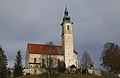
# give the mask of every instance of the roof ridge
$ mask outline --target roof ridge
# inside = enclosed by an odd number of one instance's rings
[[[28,43],[28,45],[45,45],[47,44],[43,44],[33,43]],[[57,45],[54,44],[50,46],[54,46],[61,47],[61,45]]]

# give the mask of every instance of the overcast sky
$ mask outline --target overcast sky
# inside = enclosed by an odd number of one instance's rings
[[[108,42],[113,42],[119,45],[120,45],[120,0],[0,0],[0,44],[4,49],[5,53],[7,56],[9,66],[12,66],[16,53],[20,48],[21,52],[22,50],[23,60],[25,60],[26,49],[29,42],[34,43],[38,43],[43,44],[49,41],[53,41],[54,43],[55,44],[60,45],[61,43],[61,28],[60,24],[61,24],[63,18],[63,14],[66,6],[68,7],[69,15],[71,17],[71,21],[73,21],[74,42],[74,48],[78,53],[78,59],[80,60],[81,57],[84,51],[87,51],[90,55],[95,64],[94,65],[98,68],[99,68],[99,63],[100,65],[99,58],[103,49],[104,44]]]

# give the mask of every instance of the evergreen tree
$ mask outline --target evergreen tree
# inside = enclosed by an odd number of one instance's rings
[[[66,66],[64,61],[58,61],[58,71],[59,73],[63,73],[66,69]]]
[[[66,66],[64,61],[61,61],[61,70],[62,74],[66,69]]]
[[[21,52],[20,49],[17,53],[15,60],[14,67],[14,76],[16,77],[17,76],[21,76],[22,74],[23,67],[22,63],[22,59]]]
[[[1,46],[0,49],[0,78],[6,78],[7,66],[7,62],[6,55],[5,55],[3,50]]]

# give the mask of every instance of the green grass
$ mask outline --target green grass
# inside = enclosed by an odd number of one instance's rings
[[[89,75],[75,74],[53,74],[52,73],[51,78],[117,78],[117,77],[103,76],[99,76]],[[47,78],[47,75],[45,74],[41,74],[43,75],[29,75],[18,77],[16,78]]]

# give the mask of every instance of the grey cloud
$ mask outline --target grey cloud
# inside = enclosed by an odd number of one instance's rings
[[[116,43],[120,45],[119,41],[120,39],[119,33],[120,25],[120,21],[119,23],[120,17],[120,1],[118,0],[112,1],[114,0],[79,0],[75,1],[71,0],[67,1],[68,0],[62,0],[58,1],[54,0],[50,1],[46,0],[41,0],[43,1],[38,0],[32,1],[34,0],[23,0],[25,1],[18,0],[20,1],[12,0],[0,0],[0,43],[4,48],[8,57],[9,62],[14,60],[14,58],[11,58],[15,56],[18,49],[21,49],[23,53],[23,57],[25,57],[26,46],[28,42],[42,43],[46,43],[48,41],[52,41],[56,44],[61,44],[61,36],[60,38],[61,32],[61,28],[60,23],[62,22],[63,14],[66,4],[68,7],[69,14],[73,23],[74,39],[74,43],[75,47],[74,47],[79,54],[79,58],[81,58],[82,53],[87,50],[94,60],[98,63],[99,58],[102,50],[102,46],[107,42],[111,41]]]

